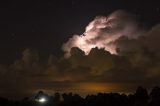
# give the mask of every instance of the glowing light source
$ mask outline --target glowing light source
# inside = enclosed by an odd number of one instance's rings
[[[46,98],[42,97],[37,100],[37,101],[41,103],[45,103],[47,101]]]

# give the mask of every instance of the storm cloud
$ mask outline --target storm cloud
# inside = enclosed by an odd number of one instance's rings
[[[148,30],[139,29],[135,16],[130,14],[123,11],[117,11],[107,17],[97,17],[86,27],[86,31],[83,36],[75,35],[67,42],[63,46],[64,50],[69,57],[67,58],[62,57],[58,58],[52,54],[44,61],[39,55],[38,51],[29,48],[25,49],[22,53],[22,57],[14,61],[13,64],[6,65],[0,64],[0,82],[1,88],[0,93],[13,92],[22,93],[22,91],[31,92],[38,90],[57,91],[64,91],[68,89],[74,92],[75,89],[84,89],[97,86],[101,86],[102,87],[97,87],[96,91],[101,90],[107,91],[110,87],[111,92],[115,87],[111,87],[110,83],[116,85],[116,92],[117,91],[122,91],[121,88],[125,88],[126,92],[131,90],[131,87],[137,87],[137,85],[143,85],[148,87],[152,87],[155,85],[160,85],[160,45],[160,25],[157,25]],[[17,86],[10,86],[11,84]],[[108,87],[104,84],[108,84]],[[81,42],[80,44],[77,42]],[[96,83],[100,85],[96,85]]]
[[[85,32],[81,35],[72,35],[74,36],[67,41],[63,46],[63,50],[66,52],[65,56],[68,57],[70,56],[70,52],[72,47],[77,47],[86,53],[84,54],[87,55],[88,55],[91,50],[91,49],[96,47],[100,49],[103,48],[107,51],[108,51],[112,54],[117,54],[116,47],[117,49],[117,45],[116,45],[111,42],[114,42],[120,38],[120,37],[125,36],[130,39],[135,39],[143,35],[144,30],[141,28],[140,28],[138,20],[136,16],[129,13],[125,11],[121,10],[117,10],[108,16],[98,16],[92,21],[89,24],[86,28]]]

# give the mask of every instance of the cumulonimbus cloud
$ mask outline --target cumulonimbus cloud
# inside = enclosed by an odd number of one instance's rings
[[[15,60],[13,64],[6,65],[0,64],[0,85],[1,87],[0,94],[6,94],[15,92],[16,94],[21,93],[27,92],[31,92],[36,90],[42,88],[46,90],[58,90],[62,91],[70,89],[76,87],[76,89],[84,89],[82,85],[77,85],[80,83],[87,83],[87,85],[93,83],[99,83],[119,85],[115,88],[119,91],[121,87],[128,90],[138,85],[142,85],[150,87],[154,85],[160,85],[160,46],[160,25],[153,26],[151,29],[145,31],[138,27],[138,23],[135,19],[135,16],[123,11],[117,11],[106,17],[97,17],[86,27],[86,31],[81,35],[74,35],[68,42],[63,45],[63,48],[67,56],[72,55],[68,58],[58,58],[54,55],[50,55],[47,60],[46,58],[44,61],[37,51],[32,49],[25,49],[22,53],[22,57],[16,60]],[[113,55],[110,53],[116,53],[119,55]],[[9,86],[11,85],[17,85],[15,86]],[[115,49],[118,48],[118,51]]]
[[[67,41],[63,46],[63,50],[66,52],[65,56],[68,57],[72,54],[70,54],[71,48],[76,47],[77,47],[86,53],[84,54],[87,55],[88,55],[91,50],[91,49],[96,47],[100,49],[103,48],[107,51],[108,51],[112,54],[117,54],[117,50],[116,52],[117,46],[112,42],[114,42],[120,38],[120,37],[125,36],[129,38],[130,39],[135,39],[142,35],[143,30],[139,28],[138,23],[137,19],[136,21],[136,16],[132,15],[127,12],[120,10],[114,12],[108,16],[98,16],[92,21],[89,24],[86,28],[85,32],[81,35],[72,35],[74,36]]]

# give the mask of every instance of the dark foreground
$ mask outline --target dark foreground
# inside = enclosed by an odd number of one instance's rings
[[[96,95],[89,95],[84,98],[81,97],[77,94],[68,93],[70,94],[64,94],[60,95],[59,93],[55,93],[55,95],[54,96],[50,96],[46,94],[45,94],[41,91],[37,93],[35,97],[31,98],[25,98],[20,101],[15,101],[0,97],[0,106],[160,106],[160,88],[155,86],[149,94],[146,89],[139,86],[134,94],[124,95],[126,94],[112,93],[100,93]]]

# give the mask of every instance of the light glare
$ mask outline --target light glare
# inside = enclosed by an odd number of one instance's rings
[[[47,100],[43,97],[38,100],[41,104],[42,103],[47,102],[45,101]]]

